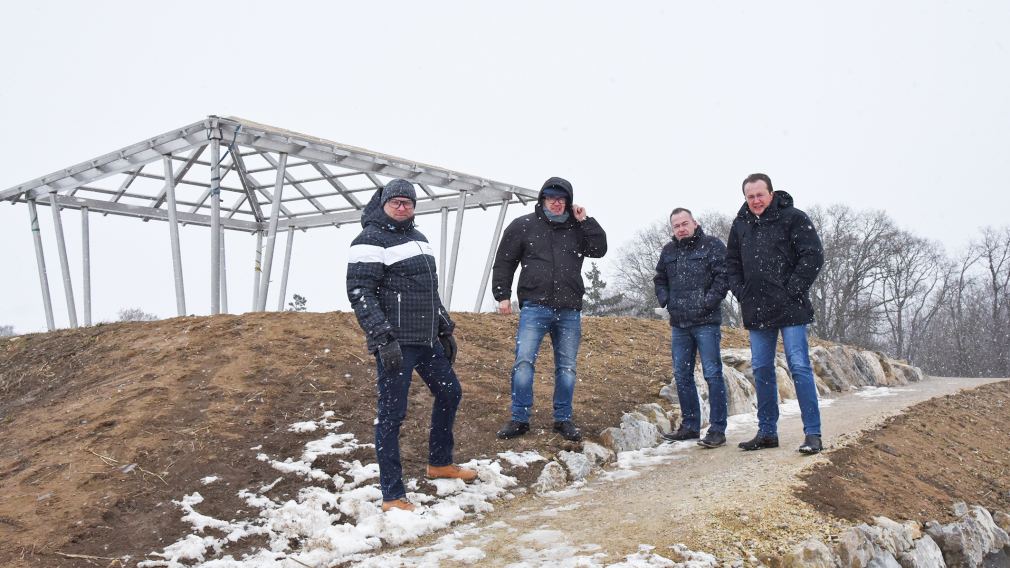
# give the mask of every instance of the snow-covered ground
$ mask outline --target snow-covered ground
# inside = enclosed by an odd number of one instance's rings
[[[565,534],[547,529],[522,532],[504,522],[480,524],[485,514],[493,510],[493,500],[511,499],[525,491],[509,473],[546,459],[533,451],[499,453],[496,459],[472,460],[463,465],[476,469],[480,478],[470,485],[458,480],[407,480],[408,498],[419,507],[413,512],[395,510],[382,514],[377,464],[340,460],[341,470],[333,474],[313,466],[316,459],[326,455],[345,456],[359,448],[372,447],[339,430],[343,424],[326,411],[319,420],[291,424],[289,432],[320,432],[322,437],[307,443],[299,456],[270,456],[260,451],[255,458],[277,469],[279,477],[268,485],[240,490],[238,494],[248,506],[241,519],[217,519],[199,512],[204,499],[197,491],[175,501],[193,532],[137,564],[143,568],[256,568],[325,567],[341,563],[364,567],[409,566],[435,566],[445,562],[481,564],[487,554],[480,546],[504,532],[511,533],[521,561],[509,566],[603,566],[607,553],[597,544],[569,542]],[[687,458],[695,441],[689,441],[618,453],[617,462],[598,477],[601,482],[637,476],[641,470]],[[705,567],[718,565],[713,557],[678,546],[667,552],[644,544],[639,551],[610,566],[676,566]],[[271,491],[288,475],[311,483],[292,498],[275,497]],[[757,428],[754,413],[729,417],[729,432]],[[581,481],[544,496],[558,501],[586,490],[587,482]],[[452,525],[456,527],[427,546],[417,548],[406,544]],[[226,551],[229,544],[267,543],[237,559]],[[532,513],[547,518],[578,505],[561,505]],[[782,415],[799,414],[797,402],[790,399],[779,407]],[[228,482],[221,476],[209,476],[200,481],[205,485]],[[821,407],[833,404],[833,399],[821,399]]]
[[[855,396],[862,398],[875,398],[896,396],[897,392],[895,388],[883,386],[884,387],[872,386],[865,386],[855,392]],[[902,390],[909,390],[905,386]]]

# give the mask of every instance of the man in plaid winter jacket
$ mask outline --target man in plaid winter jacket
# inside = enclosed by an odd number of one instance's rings
[[[395,509],[413,510],[415,506],[406,499],[399,448],[400,427],[406,413],[410,382],[415,368],[434,396],[427,473],[428,478],[457,478],[472,482],[477,476],[476,472],[453,464],[453,423],[462,394],[460,384],[452,368],[456,353],[456,343],[452,336],[454,325],[438,294],[435,257],[427,240],[414,226],[415,189],[407,180],[395,179],[374,194],[362,214],[363,231],[353,240],[349,253],[347,272],[348,296],[360,326],[365,331],[368,348],[376,356],[378,391],[378,409],[375,427],[375,443],[384,511]]]

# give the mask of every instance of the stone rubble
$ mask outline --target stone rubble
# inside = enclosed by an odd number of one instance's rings
[[[785,568],[801,567],[822,568],[937,568],[956,567],[975,568],[1010,565],[1010,536],[998,523],[1010,523],[1010,516],[1002,512],[991,513],[983,507],[958,503],[952,508],[959,520],[944,525],[934,521],[927,522],[923,531],[916,521],[896,522],[885,517],[874,517],[874,525],[862,524],[849,528],[839,533],[833,548],[815,538],[803,541],[790,552],[778,558],[773,564]]]

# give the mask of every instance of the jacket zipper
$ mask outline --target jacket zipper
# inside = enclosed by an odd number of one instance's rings
[[[401,293],[397,291],[397,327],[402,329],[401,316]]]

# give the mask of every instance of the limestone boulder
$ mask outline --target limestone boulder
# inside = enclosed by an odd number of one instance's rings
[[[780,559],[782,568],[835,568],[839,560],[829,547],[819,540],[811,538],[801,543],[789,553]]]
[[[893,361],[890,361],[891,370],[900,384],[908,384],[922,381],[925,378],[923,372],[919,368],[904,363]]]
[[[659,392],[660,397],[675,405],[679,405],[679,399],[677,394],[676,387],[672,382],[663,386]]]
[[[602,466],[612,462],[615,458],[614,452],[602,445],[588,441],[583,442],[582,452],[594,466]]]
[[[775,370],[779,400],[780,402],[786,399],[796,399],[796,393],[794,385],[786,363],[785,357],[780,354],[776,356],[776,361]]]
[[[912,548],[902,553],[898,556],[898,561],[902,568],[946,568],[947,566],[940,548],[927,534],[915,540]]]
[[[843,390],[849,390],[870,384],[865,375],[860,371],[856,362],[856,350],[850,347],[841,345],[836,345],[827,349],[830,354],[831,360],[841,381],[848,387]]]
[[[993,513],[993,519],[997,526],[1010,534],[1010,517],[1007,513],[996,511],[998,512]]]
[[[756,409],[756,393],[753,385],[741,372],[730,366],[724,365],[723,370],[723,374],[726,385],[727,394],[728,412],[729,415],[745,414],[752,412]]]
[[[533,485],[533,489],[538,493],[544,493],[561,489],[567,484],[567,477],[565,469],[558,461],[549,461],[544,467],[536,482]]]
[[[963,512],[959,520],[943,525],[933,520],[926,524],[926,532],[942,550],[946,563],[951,566],[980,566],[987,555],[1000,553],[1005,548],[1010,546],[1010,535],[995,523],[992,516],[985,508],[978,506],[966,507],[959,503],[955,507],[955,512]]]
[[[746,376],[753,383],[751,368],[751,354],[749,349],[730,348],[721,350],[721,354],[724,366],[729,366],[734,368]]]
[[[877,353],[863,350],[855,353],[854,359],[858,372],[862,374],[868,384],[875,386],[885,386],[895,384],[889,379],[885,373],[878,357]]]
[[[582,452],[561,451],[558,455],[558,459],[565,467],[568,473],[568,479],[572,481],[579,481],[585,479],[590,473],[593,465],[589,458]]]
[[[873,519],[876,527],[880,529],[879,537],[876,543],[896,557],[901,553],[910,550],[913,546],[913,542],[916,537],[916,531],[913,530],[912,525],[900,523],[894,521],[886,517],[876,517]]]
[[[640,405],[634,410],[646,417],[646,419],[656,425],[660,433],[669,433],[671,430],[671,423],[666,411],[658,403],[650,403]]]
[[[841,568],[863,568],[874,567],[901,568],[894,555],[876,543],[882,539],[882,531],[880,527],[861,524],[844,531],[839,535],[835,550]]]
[[[656,446],[659,440],[659,431],[656,425],[652,423],[643,415],[637,412],[623,414],[620,426],[605,429],[601,435],[601,442],[615,452],[627,451]]]

